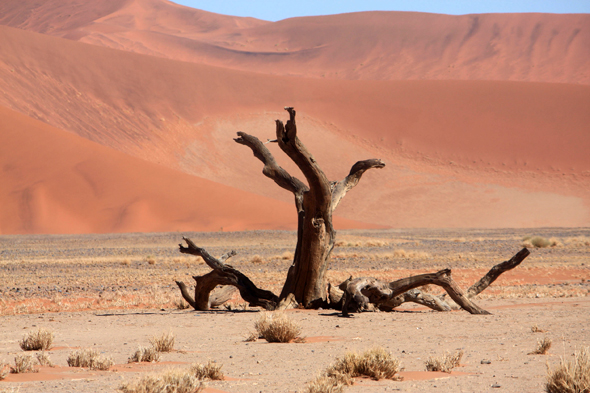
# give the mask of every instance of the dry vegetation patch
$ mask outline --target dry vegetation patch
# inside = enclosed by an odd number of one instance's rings
[[[36,353],[36,356],[38,363],[42,366],[54,367],[55,366],[51,360],[48,354],[44,351]]]
[[[34,357],[29,354],[20,354],[15,357],[15,366],[10,368],[10,372],[15,374],[22,373],[27,373],[38,372],[34,368]]]
[[[373,348],[361,354],[350,352],[346,353],[344,357],[339,359],[314,380],[308,383],[306,390],[309,393],[332,393],[341,392],[345,386],[349,386],[353,384],[353,378],[362,376],[366,376],[375,380],[386,379],[400,379],[395,376],[401,369],[399,360],[395,358],[383,348]]]
[[[125,393],[200,393],[204,388],[203,384],[197,379],[193,373],[187,370],[168,370],[158,374],[148,375],[144,376],[138,380],[130,383],[124,383],[118,389]]]
[[[210,360],[205,364],[192,364],[190,371],[199,380],[224,380],[224,375],[221,370],[222,366]]]
[[[583,347],[581,350],[574,353],[574,360],[567,362],[562,356],[558,367],[552,370],[548,365],[548,370],[547,381],[545,387],[546,393],[585,393],[590,392],[590,347]]]
[[[80,367],[89,368],[93,370],[107,370],[114,365],[114,361],[109,357],[104,357],[99,355],[97,350],[93,349],[81,349],[70,353],[67,359],[68,366],[73,367]]]
[[[141,362],[158,362],[160,359],[160,353],[153,346],[147,347],[139,346],[132,356],[128,359],[128,363]]]
[[[21,341],[18,342],[22,350],[26,351],[43,350],[49,350],[53,342],[54,336],[52,332],[48,330],[40,327],[37,331],[31,332],[25,335]]]
[[[255,323],[254,327],[257,332],[249,336],[247,341],[252,341],[251,338],[257,333],[258,338],[263,338],[269,342],[287,343],[298,338],[302,331],[301,327],[295,322],[282,312],[264,312]]]
[[[150,339],[150,342],[157,352],[170,352],[174,349],[175,339],[175,335],[171,332],[167,333],[164,333],[159,336],[155,336]]]
[[[442,357],[434,357],[430,356],[425,363],[426,369],[428,371],[440,371],[450,373],[452,369],[458,366],[463,355],[463,351],[458,351],[452,355],[450,352],[446,352]]]
[[[532,354],[546,354],[550,348],[552,344],[552,340],[547,337],[542,338],[544,339],[539,339],[537,343],[537,346],[535,350],[529,353],[529,355]]]

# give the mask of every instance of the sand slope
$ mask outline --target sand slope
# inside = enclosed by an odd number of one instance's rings
[[[332,180],[343,178],[354,161],[377,156],[389,162],[386,170],[369,172],[337,211],[346,218],[392,226],[439,227],[589,225],[589,177],[590,121],[590,88],[579,85],[485,81],[341,81],[263,75],[153,57],[89,45],[1,26],[0,31],[6,49],[0,54],[0,103],[22,113],[126,153],[194,175],[291,203],[291,196],[260,174],[260,164],[246,148],[231,141],[238,129],[253,133],[264,139],[274,136],[273,119],[286,117],[282,105],[294,105],[299,111],[300,135]],[[294,173],[298,172],[275,151],[280,163]]]
[[[0,234],[39,233],[88,233],[154,231],[193,231],[238,230],[275,227],[279,224],[286,229],[294,228],[296,217],[289,205],[174,171],[134,158],[34,120],[0,106],[0,169]]]
[[[103,46],[174,59],[274,74],[310,76],[317,78],[358,79],[456,79],[533,81],[590,84],[590,14],[487,14],[458,16],[405,12],[371,12],[312,17],[293,18],[273,23],[253,19],[218,15],[177,5],[164,0],[130,0],[122,2],[70,0],[66,1],[51,0],[43,2],[6,0],[0,24],[21,28]]]

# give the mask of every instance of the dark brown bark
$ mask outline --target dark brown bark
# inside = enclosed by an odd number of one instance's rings
[[[352,167],[348,176],[340,182],[330,182],[313,157],[297,137],[296,112],[292,107],[285,107],[290,116],[286,124],[276,119],[276,141],[281,149],[298,167],[305,177],[308,185],[293,177],[277,164],[274,158],[265,145],[255,137],[239,131],[235,141],[251,148],[254,154],[264,165],[263,174],[275,181],[278,185],[294,194],[298,217],[297,243],[292,264],[289,269],[279,298],[284,299],[290,294],[294,295],[297,302],[307,307],[318,307],[326,304],[326,283],[325,276],[331,252],[334,246],[335,232],[332,223],[332,214],[345,194],[357,184],[365,171],[372,168],[383,168],[385,164],[380,160],[373,159],[358,162]]]
[[[352,303],[356,305],[357,309],[362,310],[370,303],[376,306],[391,307],[399,304],[398,296],[415,288],[429,284],[437,285],[442,287],[460,307],[472,314],[490,314],[487,311],[482,309],[467,298],[452,278],[450,269],[445,269],[438,272],[418,275],[401,279],[390,283],[386,283],[373,278],[359,278],[348,281],[345,285],[344,296],[344,302],[342,308],[343,315],[348,315],[348,310]]]
[[[342,309],[345,316],[350,309],[362,310],[368,304],[373,304],[383,311],[389,311],[399,306],[405,302],[413,302],[424,305],[434,310],[441,311],[448,311],[453,309],[444,299],[445,295],[437,296],[422,292],[416,288],[422,286],[426,283],[441,286],[461,308],[475,314],[484,314],[488,312],[481,309],[470,301],[495,281],[501,274],[518,266],[530,253],[525,247],[509,260],[496,265],[464,294],[452,279],[450,270],[446,269],[433,274],[427,274],[406,278],[389,283],[383,282],[373,278],[360,278],[354,279],[350,278],[340,284],[338,288],[329,286],[329,294],[331,303],[338,309]]]
[[[219,285],[230,285],[236,287],[239,291],[242,298],[253,306],[259,306],[268,310],[273,310],[277,307],[279,300],[277,296],[269,291],[260,289],[245,275],[230,265],[224,264],[222,260],[225,260],[234,255],[235,251],[225,254],[222,258],[217,259],[210,255],[205,249],[197,247],[189,238],[183,238],[189,247],[185,247],[180,244],[180,252],[202,257],[208,266],[212,268],[212,271],[202,276],[194,276],[196,283],[194,300],[189,294],[185,284],[182,282],[176,282],[180,289],[183,297],[195,310],[208,310],[212,307],[211,292]]]

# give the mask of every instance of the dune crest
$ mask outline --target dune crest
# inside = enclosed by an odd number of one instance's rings
[[[504,80],[590,84],[590,14],[478,14],[458,16],[411,12],[366,12],[324,16],[292,18],[272,23],[251,18],[242,18],[215,14],[178,5],[165,0],[128,0],[123,2],[71,0],[63,1],[51,0],[39,3],[17,0],[5,0],[1,24],[107,47],[173,59],[270,74],[337,79],[392,80],[411,79],[478,80]]]

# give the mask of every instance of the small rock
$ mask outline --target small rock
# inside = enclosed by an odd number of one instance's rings
[[[485,359],[484,359],[479,363],[484,364],[491,364],[491,360]]]
[[[499,388],[502,386],[496,383],[494,383],[494,384],[490,386],[493,388]]]

